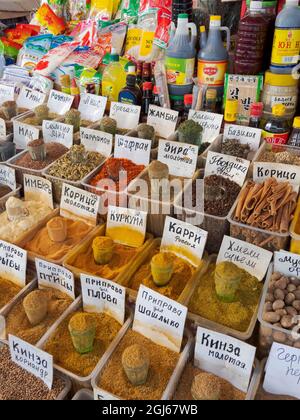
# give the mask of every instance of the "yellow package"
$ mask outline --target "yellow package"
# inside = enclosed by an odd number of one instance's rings
[[[117,12],[119,8],[121,0],[113,0],[113,15],[114,17]]]
[[[141,60],[151,59],[153,43],[155,32],[153,31],[144,30],[143,29],[140,43],[139,58]]]
[[[109,20],[111,20],[113,15],[114,1],[108,0],[91,0],[91,13],[92,17],[102,18],[104,17],[108,19]]]
[[[132,26],[128,28],[126,41],[125,50],[125,54],[134,57],[138,59],[139,52],[142,35],[142,31],[141,28],[137,27],[136,25],[132,25]]]

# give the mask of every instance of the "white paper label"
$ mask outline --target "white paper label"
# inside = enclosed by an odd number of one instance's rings
[[[53,209],[54,207],[53,203],[52,184],[50,181],[43,178],[32,175],[24,174],[24,192],[25,200],[30,201],[38,201],[43,202]]]
[[[87,93],[82,93],[81,95],[80,102],[78,110],[80,111],[81,115],[81,119],[93,122],[99,121],[103,116],[105,112],[107,101],[107,97],[99,96],[93,94]]]
[[[195,172],[197,164],[198,156],[198,146],[190,145],[182,143],[160,139],[159,143],[158,152],[158,161],[159,161],[168,165],[170,175],[180,177],[188,178],[192,178]]]
[[[120,129],[135,129],[139,123],[141,108],[140,106],[133,105],[116,102],[112,102],[110,110],[110,118],[117,120],[117,127]]]
[[[179,257],[184,259],[194,266],[198,267],[201,263],[207,239],[208,232],[192,225],[167,216],[166,218],[161,246],[161,251],[173,253]]]
[[[53,357],[49,354],[26,342],[10,334],[8,337],[9,341],[9,345],[11,356],[12,361],[18,365],[23,369],[32,374],[44,382],[46,386],[50,389],[52,388],[53,380]]]
[[[170,136],[175,132],[178,120],[178,115],[180,114],[176,111],[169,109],[162,108],[154,105],[150,105],[147,120],[147,124],[153,126],[157,135],[167,139]]]
[[[272,346],[266,368],[265,378],[263,387],[266,392],[277,395],[285,395],[300,399],[300,349],[299,349],[274,342]]]
[[[1,185],[5,185],[12,189],[12,190],[16,190],[16,180],[15,169],[9,167],[4,165],[0,164],[0,183]]]
[[[14,119],[13,123],[14,139],[14,144],[15,142],[17,148],[20,149],[26,149],[27,145],[30,141],[38,139],[39,137],[40,130],[39,129],[35,127],[30,125],[24,124]]]
[[[115,141],[114,156],[115,158],[128,159],[138,165],[142,165],[146,166],[150,163],[151,144],[151,140],[142,139],[125,136],[120,135],[116,135]]]
[[[254,162],[253,177],[254,182],[262,182],[271,177],[276,179],[280,182],[288,181],[294,185],[300,185],[300,167],[295,165],[284,164],[272,162]]]
[[[181,349],[185,323],[187,314],[187,308],[184,306],[142,285],[141,284],[138,294],[136,304],[134,320],[133,326],[133,330],[141,334],[157,344],[166,347],[175,352],[179,353]]]
[[[36,258],[35,263],[38,281],[40,288],[53,288],[60,291],[64,293],[74,300],[75,298],[75,284],[74,277],[73,273],[63,267],[46,261],[41,259]]]
[[[43,135],[44,140],[46,143],[55,142],[59,143],[63,145],[68,148],[71,148],[73,144],[73,136],[74,128],[72,125],[61,123],[62,122],[44,120],[42,125]]]
[[[233,263],[239,267],[245,270],[250,274],[256,277],[260,281],[262,281],[267,271],[268,267],[273,255],[273,253],[269,251],[252,244],[225,235],[223,239],[217,260],[217,263],[228,261]]]
[[[14,101],[15,87],[16,86],[10,85],[0,84],[0,107],[4,102],[9,101]]]
[[[36,90],[31,89],[25,86],[23,86],[19,95],[17,99],[17,106],[21,108],[24,108],[29,110],[33,110],[38,106],[44,103],[47,95]]]
[[[111,394],[103,390],[100,390],[96,388],[94,388],[94,400],[96,401],[107,400],[111,400],[111,401],[115,400],[119,400],[119,398],[117,398]]]
[[[5,138],[7,135],[6,127],[6,123],[5,120],[0,118],[0,138]]]
[[[278,272],[285,276],[291,277],[292,276],[299,278],[300,278],[300,255],[292,253],[285,251],[278,251],[274,252],[274,272]]]
[[[47,105],[51,113],[52,112],[61,115],[63,115],[70,110],[74,99],[74,96],[55,90],[51,90],[49,96],[48,102]]]
[[[297,96],[293,95],[289,95],[291,96],[272,96],[271,99],[271,107],[274,108],[272,107],[279,104],[283,104],[286,108],[288,110],[295,110],[297,103]]]
[[[83,304],[84,311],[92,313],[99,313],[103,312],[118,321],[122,325],[124,324],[125,316],[125,310],[126,288],[123,287],[109,280],[97,277],[82,274],[80,275]]]
[[[211,331],[202,327],[198,327],[196,341],[194,362],[196,367],[213,374],[230,382],[235,387],[245,393],[247,393],[252,372],[256,352],[256,348],[241,341],[226,335]]]
[[[87,191],[78,188],[64,183],[62,190],[62,194],[60,206],[60,215],[67,218],[75,220],[81,220],[96,227],[97,222],[97,218],[100,201],[100,197]]]
[[[248,144],[252,151],[257,151],[260,145],[262,130],[260,129],[249,127],[236,125],[232,125],[226,124],[224,128],[224,139],[234,139],[238,140],[242,144]]]
[[[210,151],[208,154],[205,169],[205,177],[212,175],[219,175],[229,179],[237,184],[242,187],[248,172],[250,161],[247,160]]]
[[[80,132],[81,143],[87,151],[95,151],[107,157],[111,156],[113,145],[113,136],[112,134],[92,129],[81,127]]]
[[[203,128],[202,142],[212,142],[220,133],[221,128],[223,120],[223,115],[209,112],[189,110],[189,119],[190,119],[200,124]]]
[[[4,241],[0,241],[0,277],[11,281],[23,288],[26,284],[27,253],[28,252],[23,249],[11,244]]]
[[[147,212],[139,211],[132,209],[110,206],[109,205],[108,211],[107,222],[106,235],[113,239],[117,243],[118,243],[136,248],[140,247],[144,244],[146,232],[147,220]]]

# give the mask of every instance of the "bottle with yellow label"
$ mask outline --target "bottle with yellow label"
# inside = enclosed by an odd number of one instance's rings
[[[271,71],[275,73],[291,73],[294,66],[296,66],[299,61],[300,47],[300,9],[298,5],[299,4],[298,0],[286,0],[286,4],[283,10],[278,14],[275,25],[275,33],[273,43],[271,66]]]
[[[102,95],[108,97],[108,106],[113,101],[117,102],[118,100],[120,91],[126,86],[126,73],[123,66],[120,64],[120,60],[119,56],[113,48],[110,57],[110,63],[105,69],[103,73],[102,84]]]
[[[267,143],[278,144],[287,144],[289,137],[290,130],[289,128],[288,121],[285,116],[286,112],[286,107],[282,104],[278,104],[273,106],[272,111],[272,115],[268,121],[264,123],[262,133],[262,137]]]

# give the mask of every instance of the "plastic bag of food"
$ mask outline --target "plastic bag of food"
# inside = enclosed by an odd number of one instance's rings
[[[64,19],[56,15],[48,4],[44,3],[38,10],[36,13],[35,17],[37,21],[51,33],[55,35],[58,35],[65,31],[66,27]]]
[[[139,7],[140,1],[138,0],[122,0],[122,1],[121,5],[119,9],[119,14],[118,12],[117,17],[120,17],[122,21],[123,20],[129,23],[136,23],[138,18]]]
[[[112,19],[113,15],[114,3],[112,0],[91,0],[91,8],[90,17],[94,19],[104,20],[108,21]]]
[[[64,62],[70,54],[74,51],[80,46],[80,42],[72,41],[74,42],[65,43],[49,51],[38,63],[35,68],[35,72],[36,72],[44,76],[50,76],[52,72]]]
[[[87,1],[85,0],[69,0],[68,5],[68,10],[70,15],[70,19],[73,21],[81,21],[86,19],[88,10],[87,9]]]
[[[100,94],[101,86],[101,76],[99,72],[92,68],[85,68],[81,66],[75,66],[75,77],[81,93],[90,93],[98,95]]]

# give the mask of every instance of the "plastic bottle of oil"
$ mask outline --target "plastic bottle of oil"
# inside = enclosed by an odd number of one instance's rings
[[[126,73],[123,67],[119,61],[119,56],[113,48],[112,50],[109,65],[106,67],[103,73],[102,84],[102,95],[108,97],[108,104],[114,101],[117,102],[118,100],[120,91],[126,86]]]
[[[265,123],[263,123],[262,137],[267,143],[278,144],[287,144],[289,139],[289,135],[290,131],[287,119],[285,118],[286,108],[283,104],[278,104],[273,106],[272,111],[272,115],[269,120]]]

